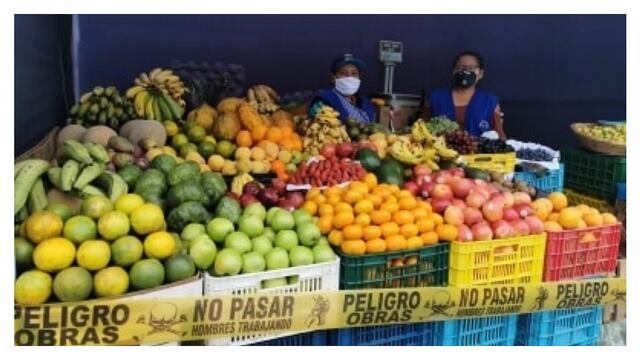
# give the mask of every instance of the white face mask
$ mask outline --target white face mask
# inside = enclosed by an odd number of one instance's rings
[[[337,91],[343,95],[348,96],[355,94],[358,90],[361,82],[359,78],[351,77],[346,77],[342,78],[335,78],[335,87]]]

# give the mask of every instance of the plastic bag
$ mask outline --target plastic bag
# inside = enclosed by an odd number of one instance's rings
[[[622,320],[622,321],[605,324],[603,324],[601,328],[600,339],[600,346],[626,346],[626,320]]]

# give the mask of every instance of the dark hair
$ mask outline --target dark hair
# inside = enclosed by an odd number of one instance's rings
[[[464,50],[456,55],[454,59],[452,64],[452,68],[456,68],[455,67],[460,58],[464,56],[471,56],[475,58],[477,62],[480,69],[484,69],[485,64],[484,57],[478,53],[474,51],[470,50]]]

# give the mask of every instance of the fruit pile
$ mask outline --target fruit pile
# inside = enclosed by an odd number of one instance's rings
[[[479,138],[478,145],[477,149],[478,153],[487,154],[510,153],[515,151],[512,146],[506,143],[506,141],[502,139],[497,139]]]
[[[293,185],[304,185],[308,184],[314,187],[332,186],[355,180],[361,180],[366,174],[366,170],[358,163],[351,160],[355,148],[351,142],[344,142],[338,145],[332,144],[325,144],[321,151],[322,159],[313,161],[308,163],[302,163],[289,179],[289,183]]]
[[[299,131],[304,135],[303,144],[303,150],[315,156],[319,154],[322,147],[326,144],[338,144],[346,141],[350,141],[346,130],[339,118],[339,113],[327,105],[321,107],[319,111],[317,111],[314,119],[305,119],[299,126]]]
[[[247,100],[251,106],[252,106],[261,114],[271,114],[280,109],[280,97],[274,89],[267,85],[260,84],[249,87],[247,91]]]
[[[359,255],[417,248],[439,242],[439,238],[446,238],[442,216],[431,211],[431,207],[427,202],[417,198],[407,190],[401,190],[397,185],[379,184],[374,174],[367,174],[362,181],[353,181],[346,187],[333,186],[323,190],[312,188],[306,195],[303,209],[319,216],[318,225],[321,233],[327,235],[329,241],[332,245],[340,248],[343,253],[350,255]]]
[[[351,141],[355,142],[368,139],[371,135],[379,133],[385,134],[386,132],[379,123],[359,123],[354,120],[350,119],[345,123],[347,133]]]
[[[93,297],[100,298],[122,295],[128,291],[148,289],[167,283],[183,280],[195,275],[196,265],[178,235],[164,231],[165,221],[162,210],[157,205],[145,203],[139,195],[127,194],[118,198],[114,204],[104,196],[93,196],[83,201],[80,214],[76,214],[71,208],[58,204],[50,209],[35,212],[21,226],[19,236],[15,239],[17,268],[21,272],[15,283],[15,299],[18,304],[35,305],[44,303],[51,299],[52,292],[57,301],[80,301]]]
[[[146,116],[145,119],[166,120],[177,120],[181,119],[186,104],[182,97],[186,93],[185,85],[177,75],[170,69],[154,68],[148,73],[142,73],[134,79],[134,85],[125,92],[128,98],[133,99],[136,112],[139,116]]]
[[[448,146],[456,150],[461,154],[475,154],[478,150],[478,140],[466,131],[467,130],[459,129],[452,131],[445,134],[445,139]]]
[[[459,125],[456,122],[449,119],[445,116],[437,116],[439,117],[434,117],[430,119],[427,123],[427,127],[430,132],[431,133],[437,136],[443,135],[454,131],[459,129]]]
[[[551,232],[567,230],[582,229],[607,225],[617,224],[618,220],[612,213],[601,213],[596,209],[583,204],[575,206],[568,206],[567,196],[560,192],[553,192],[546,198],[537,199],[534,203],[534,207],[539,216],[544,222],[545,231]]]
[[[286,183],[282,180],[277,178],[273,178],[270,186],[265,186],[255,181],[250,182],[244,185],[239,201],[244,208],[257,201],[267,208],[277,206],[288,211],[292,211],[301,207],[304,201],[304,197],[302,193],[298,191],[286,191]]]
[[[449,160],[457,158],[459,154],[455,150],[448,148],[443,136],[433,136],[428,129],[427,124],[424,120],[420,119],[412,125],[410,135],[391,136],[389,143],[390,143],[389,153],[392,157],[406,165],[426,164],[433,170],[439,169],[438,160]]]
[[[576,124],[575,129],[577,132],[588,137],[603,141],[606,141],[617,144],[626,144],[626,124],[616,125],[600,125],[584,123],[579,123],[581,124]]]
[[[87,126],[96,125],[104,125],[116,130],[124,123],[132,119],[136,116],[132,102],[127,97],[122,97],[118,91],[114,86],[104,87],[99,86],[81,96],[78,103],[74,104],[69,111],[69,115],[72,124]]]

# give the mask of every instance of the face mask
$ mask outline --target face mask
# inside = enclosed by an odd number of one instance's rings
[[[358,90],[361,82],[360,79],[353,77],[347,77],[343,78],[335,78],[335,87],[337,91],[343,95],[348,96],[355,94]]]
[[[474,72],[466,70],[463,71],[459,71],[455,73],[453,78],[453,82],[456,87],[466,88],[471,86],[475,84],[477,77],[475,73],[475,72]]]

